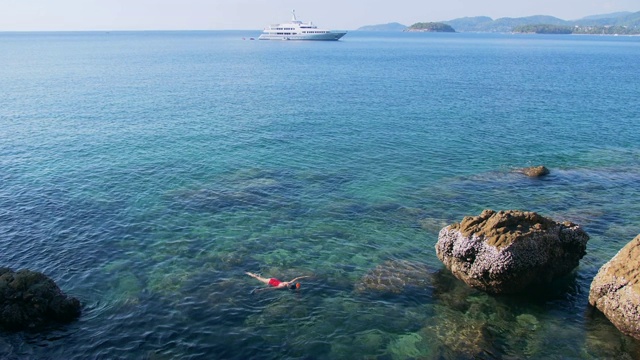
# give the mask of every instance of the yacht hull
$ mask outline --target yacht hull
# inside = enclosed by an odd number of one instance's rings
[[[347,33],[345,32],[330,32],[332,33],[316,34],[288,35],[264,34],[260,35],[258,39],[261,40],[295,40],[328,41],[337,41]]]

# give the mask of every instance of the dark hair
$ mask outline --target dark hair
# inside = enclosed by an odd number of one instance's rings
[[[291,284],[289,287],[290,289],[295,290],[296,288],[296,284]]]

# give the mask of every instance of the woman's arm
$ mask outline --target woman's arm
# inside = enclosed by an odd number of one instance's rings
[[[287,282],[288,283],[292,283],[300,279],[304,278],[308,278],[310,276],[300,276],[302,277],[297,277]]]

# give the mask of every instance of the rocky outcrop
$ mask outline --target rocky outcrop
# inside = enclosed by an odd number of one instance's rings
[[[51,279],[41,273],[28,270],[20,270],[15,272],[8,268],[0,268],[0,327],[9,330],[35,329],[53,322],[68,322],[74,320],[80,315],[81,307],[79,301],[75,298],[66,296]]]
[[[569,222],[559,223],[532,212],[525,212],[516,210],[502,211],[485,210],[478,216],[464,218],[461,222],[445,227],[440,231],[436,249],[437,256],[456,277],[475,288],[495,294],[524,292],[532,286],[545,284],[572,271],[586,253],[586,243],[590,237],[577,225]]]
[[[409,32],[445,32],[454,33],[455,29],[449,25],[444,23],[436,22],[420,22],[412,25],[402,31]]]
[[[601,267],[591,284],[589,296],[589,303],[598,309],[624,334],[640,339],[640,234],[621,249],[612,259]]]
[[[540,165],[541,166],[536,166],[528,167],[516,170],[518,172],[530,177],[539,177],[547,175],[550,173],[548,169],[544,166]]]

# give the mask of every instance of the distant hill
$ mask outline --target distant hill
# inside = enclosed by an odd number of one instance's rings
[[[512,18],[507,17],[494,19],[484,16],[460,18],[439,22],[450,26],[458,32],[501,32],[505,33],[512,32],[517,28],[521,32],[531,32],[540,31],[552,33],[566,32],[566,28],[573,28],[572,33],[591,34],[640,34],[640,11],[638,12],[620,12],[589,16],[576,20],[564,20],[551,16],[539,15],[526,17]],[[358,29],[365,31],[403,31],[410,27],[397,23],[364,26]]]
[[[406,30],[407,26],[396,22],[392,22],[392,23],[373,25],[364,26],[357,29],[357,31],[401,31]]]
[[[577,20],[570,22],[573,26],[622,26],[634,28],[640,28],[640,11],[635,13],[617,13],[593,17],[589,17]]]
[[[453,27],[460,32],[511,32],[513,28],[519,26],[540,24],[559,25],[567,25],[567,21],[550,16],[533,16],[517,18],[509,18],[507,17],[494,20],[488,17],[462,18],[443,22]]]
[[[560,19],[555,17],[542,15],[516,18],[501,18],[494,20],[488,17],[468,17],[455,19],[442,22],[453,27],[459,32],[511,32],[514,28],[532,25],[547,25],[573,27],[609,27],[614,26],[631,28],[640,30],[640,12],[633,13],[627,12],[616,13],[590,16],[581,19],[570,21]]]
[[[490,27],[493,22],[492,18],[484,16],[480,16],[476,17],[468,17],[460,18],[448,21],[443,22],[451,26],[459,31],[465,32],[476,31],[485,31]]]
[[[631,12],[615,12],[617,13],[613,13],[605,14],[588,16],[577,20],[578,21],[584,21],[597,20],[615,18],[629,15],[634,14]]]

